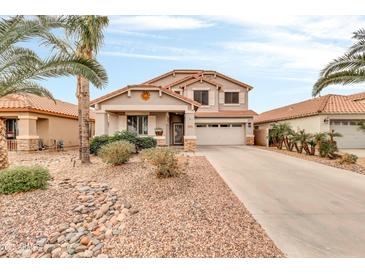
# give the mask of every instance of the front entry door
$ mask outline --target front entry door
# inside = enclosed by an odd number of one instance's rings
[[[173,126],[173,144],[175,145],[179,145],[183,144],[183,138],[184,134],[183,133],[184,127],[183,123],[174,123]]]

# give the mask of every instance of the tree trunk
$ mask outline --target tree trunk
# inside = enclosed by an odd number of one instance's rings
[[[0,118],[0,170],[7,168],[9,166],[8,157],[7,143],[6,136],[6,129],[4,120]]]
[[[80,103],[79,103],[81,110],[81,145],[80,149],[81,157],[81,162],[84,163],[90,163],[90,155],[89,132],[89,124],[90,102],[90,85],[88,80],[82,77],[81,78],[81,86]]]
[[[81,97],[81,92],[82,94],[81,85],[81,76],[77,76],[77,88],[76,95],[78,102],[78,118],[79,142],[79,158],[81,161],[82,157],[81,149],[82,145],[82,116]]]

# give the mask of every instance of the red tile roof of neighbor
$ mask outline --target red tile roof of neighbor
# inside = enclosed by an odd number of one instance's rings
[[[252,117],[256,115],[257,115],[257,113],[251,110],[248,110],[244,111],[225,111],[213,112],[199,111],[195,113],[195,115],[198,119],[199,117],[206,118],[229,118],[248,117]]]
[[[280,121],[290,119],[311,116],[319,114],[365,114],[365,103],[358,102],[357,100],[365,99],[365,93],[359,93],[347,96],[331,94],[300,102],[268,111],[262,113],[255,117],[254,123],[263,123]]]
[[[77,119],[78,115],[78,106],[76,105],[58,100],[53,101],[53,100],[47,97],[43,97],[31,94],[12,94],[0,98],[0,112],[33,112],[65,117]],[[93,111],[90,111],[90,118],[94,120],[94,115]]]

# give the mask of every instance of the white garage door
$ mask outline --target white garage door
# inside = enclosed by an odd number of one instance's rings
[[[245,129],[244,124],[196,124],[197,145],[240,145],[245,144]]]
[[[337,132],[342,133],[343,137],[336,138],[338,148],[365,148],[365,133],[362,131],[358,130],[358,121],[340,121],[332,120],[331,123],[331,129],[333,129]]]

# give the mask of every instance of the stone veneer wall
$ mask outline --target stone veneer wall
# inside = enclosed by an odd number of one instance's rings
[[[196,151],[196,138],[184,138],[184,151],[189,151],[193,152]]]
[[[39,139],[17,139],[17,150],[20,151],[33,151],[38,150],[38,143]]]
[[[254,145],[254,135],[247,135],[246,138],[246,145]]]

